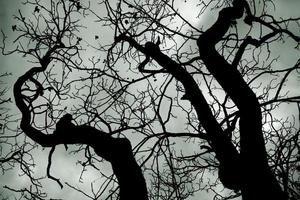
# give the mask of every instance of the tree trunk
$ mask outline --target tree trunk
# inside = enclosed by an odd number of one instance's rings
[[[36,67],[29,70],[23,75],[18,78],[14,86],[14,95],[16,104],[22,114],[21,123],[20,125],[25,134],[37,143],[44,147],[53,147],[60,144],[85,144],[93,147],[98,156],[100,156],[111,163],[114,172],[118,180],[120,189],[120,200],[128,200],[132,199],[143,200],[148,200],[146,183],[141,170],[133,155],[131,145],[128,139],[124,138],[114,138],[109,135],[90,126],[84,125],[76,126],[71,123],[72,117],[68,114],[62,117],[56,124],[56,129],[53,134],[45,134],[35,128],[31,125],[31,114],[29,108],[24,101],[24,97],[22,94],[22,87],[24,83],[32,78],[34,74],[44,71],[50,62],[50,56],[53,51],[60,47],[56,46],[54,48],[47,52],[43,59],[44,62],[41,63],[42,67]],[[38,90],[36,95],[39,95]]]
[[[243,16],[245,5],[241,0],[239,3],[235,3],[233,7],[227,8],[220,11],[218,19],[213,26],[200,36],[197,42],[200,52],[200,56],[207,68],[231,98],[239,109],[240,117],[240,155],[241,161],[240,165],[241,169],[241,180],[242,178],[241,188],[243,200],[255,200],[276,199],[280,200],[287,199],[282,191],[278,182],[272,173],[268,164],[267,157],[262,130],[262,117],[259,103],[254,93],[244,80],[238,70],[230,64],[216,51],[215,46],[222,38],[229,28],[233,21]]]
[[[108,142],[108,146],[113,145],[115,148],[106,148],[108,147],[103,148],[103,144],[97,144],[97,146],[94,146],[95,151],[99,156],[103,157],[103,151],[107,152],[110,156],[105,156],[112,166],[113,171],[116,176],[117,177],[120,189],[120,200],[129,200],[133,199],[142,200],[148,200],[146,183],[141,169],[137,163],[133,155],[131,145],[128,139],[122,138],[111,138],[110,140],[114,142]],[[109,149],[109,151],[106,150]]]

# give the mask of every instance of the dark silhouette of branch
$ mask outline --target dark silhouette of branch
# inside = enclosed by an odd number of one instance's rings
[[[63,186],[59,179],[56,178],[51,175],[50,172],[52,161],[52,156],[55,150],[55,146],[53,146],[50,151],[48,157],[47,173],[48,178],[49,178],[57,182],[62,189],[63,187]]]
[[[17,158],[14,157],[22,152],[19,151],[14,152],[13,154],[6,158],[0,159],[0,163],[4,163]]]
[[[268,165],[267,156],[262,130],[262,120],[260,106],[257,98],[253,91],[252,91],[236,68],[230,64],[219,54],[215,48],[215,45],[219,42],[230,27],[233,21],[243,16],[246,1],[234,1],[233,7],[224,8],[219,14],[217,21],[206,31],[200,36],[197,42],[199,49],[201,58],[210,72],[216,79],[222,87],[231,98],[239,109],[240,116],[241,158],[241,170],[242,182],[241,186],[243,199],[264,199],[268,198],[277,199],[287,199],[271,171]],[[261,40],[263,41],[275,35],[272,33]],[[245,48],[245,44],[243,44],[241,52]],[[261,187],[257,185],[261,183]],[[234,61],[235,66],[237,61]],[[256,182],[260,179],[259,183]],[[248,41],[252,41],[250,38]]]
[[[194,107],[197,113],[199,120],[208,134],[209,141],[215,153],[217,158],[222,166],[222,168],[227,168],[226,173],[221,173],[221,176],[228,175],[227,182],[226,186],[237,191],[240,187],[239,160],[239,154],[236,149],[231,142],[229,137],[224,132],[212,114],[210,109],[202,93],[197,84],[189,73],[179,64],[174,61],[166,55],[159,50],[154,43],[147,42],[144,48],[131,38],[124,35],[122,35],[118,37],[117,36],[116,41],[122,40],[126,41],[147,56],[149,56],[162,66],[167,72],[173,75],[176,79],[182,83],[185,89],[185,99],[189,100]]]
[[[40,60],[41,67],[35,67],[30,69],[23,75],[18,78],[14,86],[14,90],[15,102],[22,114],[21,124],[20,125],[25,134],[43,147],[53,147],[59,144],[85,144],[93,147],[97,155],[105,159],[110,162],[119,182],[120,188],[120,199],[124,200],[132,198],[136,199],[147,200],[147,190],[144,178],[140,168],[134,158],[129,140],[122,138],[113,138],[107,134],[92,127],[86,125],[76,126],[71,123],[72,117],[68,114],[62,117],[57,123],[56,129],[53,134],[46,135],[32,126],[31,125],[31,114],[29,109],[24,100],[24,96],[22,94],[22,87],[25,82],[32,79],[33,75],[45,71],[52,59],[51,57],[54,52],[64,47],[59,44],[48,50]],[[54,150],[53,148],[49,155],[49,164],[47,170],[48,176],[60,183],[56,178],[52,177],[49,173],[51,162],[51,156]],[[127,184],[129,179],[131,184]]]

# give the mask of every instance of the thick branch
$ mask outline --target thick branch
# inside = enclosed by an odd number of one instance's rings
[[[268,199],[284,199],[280,187],[273,174],[272,174],[268,165],[267,157],[262,130],[262,119],[260,106],[255,94],[243,79],[237,68],[231,65],[216,51],[215,46],[223,37],[230,27],[232,21],[242,17],[244,11],[245,1],[237,2],[239,1],[233,1],[235,2],[233,7],[223,9],[219,14],[218,18],[214,25],[201,35],[197,42],[199,49],[201,58],[208,69],[231,98],[239,109],[240,117],[240,140],[241,156],[243,175],[242,179],[243,181],[242,189],[243,199],[264,199],[272,192],[274,195],[268,197]],[[248,42],[253,42],[249,37]],[[246,48],[243,44],[241,48]],[[258,182],[262,186],[257,186]]]
[[[132,152],[131,144],[128,139],[124,138],[114,138],[107,134],[92,127],[85,125],[76,126],[69,121],[65,121],[64,117],[61,118],[63,124],[57,122],[57,128],[53,135],[59,136],[64,144],[73,144],[75,143],[86,144],[94,148],[97,155],[103,158],[111,163],[113,171],[117,178],[119,183],[120,191],[120,200],[134,199],[147,200],[147,189],[145,181],[140,167],[137,163]]]
[[[24,98],[22,94],[22,87],[25,82],[29,80],[32,80],[34,75],[45,70],[50,62],[51,62],[51,54],[61,47],[63,47],[59,45],[56,45],[47,52],[40,60],[41,67],[36,67],[32,68],[29,70],[23,75],[19,77],[14,85],[13,91],[16,105],[20,111],[22,115],[21,122],[20,126],[24,133],[34,141],[45,147],[50,147],[55,145],[55,143],[59,142],[51,135],[44,135],[43,133],[31,126],[31,114],[29,109],[24,100]]]
[[[40,61],[41,67],[32,68],[23,75],[18,78],[14,86],[14,95],[16,104],[22,115],[21,124],[21,128],[27,136],[31,138],[32,140],[45,147],[53,147],[59,144],[85,144],[93,147],[98,156],[100,156],[110,162],[112,165],[113,170],[119,182],[120,190],[120,199],[125,200],[132,199],[147,200],[147,187],[142,172],[133,155],[130,142],[124,138],[113,138],[109,135],[92,127],[86,125],[76,126],[71,123],[72,117],[68,114],[62,117],[56,124],[56,129],[53,134],[47,135],[35,128],[31,124],[31,114],[29,109],[24,100],[24,96],[22,94],[22,87],[25,82],[32,79],[34,75],[43,71],[46,69],[51,60],[51,54],[60,46],[56,46],[46,53],[46,54]],[[59,180],[49,175],[50,165],[48,167],[48,176],[57,181]],[[49,164],[51,164],[50,159]]]
[[[198,116],[200,122],[208,134],[209,141],[223,169],[227,169],[225,173],[221,174],[230,177],[227,187],[233,189],[239,189],[239,185],[240,180],[239,169],[238,165],[239,161],[239,154],[234,146],[231,141],[227,134],[225,134],[220,125],[217,121],[213,115],[207,102],[193,77],[179,64],[166,55],[162,53],[158,47],[153,43],[147,42],[144,48],[140,45],[132,38],[128,37],[124,35],[120,35],[116,40],[117,41],[123,40],[129,42],[129,44],[146,55],[153,59],[169,73],[173,75],[182,84],[185,89],[185,93],[184,98],[190,101],[194,108]]]

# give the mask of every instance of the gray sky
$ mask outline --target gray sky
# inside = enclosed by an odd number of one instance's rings
[[[77,159],[75,156],[71,156],[67,154],[62,146],[60,146],[53,157],[53,169],[60,168],[53,175],[56,177],[63,177],[69,181],[74,181],[79,186],[89,190],[90,184],[84,185],[78,181],[81,168],[77,165],[75,165]],[[8,86],[12,87],[13,83],[17,77],[30,67],[30,64],[26,63],[20,56],[16,55],[4,56],[0,55],[0,72],[11,72],[14,74],[8,80]],[[0,0],[0,28],[4,30],[10,38],[14,38],[15,34],[11,29],[12,24],[14,24],[12,14],[17,12],[17,10],[20,6],[20,0]],[[275,0],[278,5],[275,13],[283,17],[295,16],[300,16],[300,0]],[[299,55],[299,51],[291,50],[290,45],[291,44],[287,43],[275,48],[274,52],[279,55],[280,54],[282,58],[280,64],[287,67],[295,63]],[[66,189],[60,190],[57,184],[50,180],[45,180],[46,188],[55,198],[76,199],[82,199],[82,197],[72,190]],[[17,169],[4,175],[0,175],[0,187],[6,184],[9,185],[16,185],[16,182],[22,186],[27,185],[27,179],[18,176],[19,172]],[[182,8],[183,15],[190,19],[195,26],[200,23],[205,23],[204,20],[210,21],[212,23],[216,16],[210,16],[209,14],[201,20],[194,18],[195,14],[192,10],[195,5],[189,4],[191,5]],[[37,152],[36,159],[43,163],[37,170],[37,174],[41,175],[45,175],[46,171],[46,167],[44,163],[46,162],[49,149]],[[98,176],[98,171],[92,170],[85,175],[87,182],[92,176],[95,180],[95,184],[99,184],[102,180],[94,178]],[[300,85],[296,80],[290,85],[292,92],[296,92]],[[86,31],[92,34],[100,34],[100,33],[95,26]],[[200,198],[196,196],[189,199],[200,199],[202,200],[211,199],[211,197],[200,196],[202,197]],[[110,171],[109,166],[105,166],[101,169],[108,172]],[[0,188],[0,193],[4,191]],[[16,110],[13,106],[12,110]],[[294,31],[299,31],[299,29]]]

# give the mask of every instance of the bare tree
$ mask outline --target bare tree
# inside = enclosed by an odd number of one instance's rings
[[[19,77],[13,86],[14,102],[21,114],[20,129],[7,129],[0,139],[11,145],[14,153],[1,153],[0,163],[3,173],[8,172],[4,166],[18,164],[26,176],[30,178],[31,186],[23,188],[5,186],[10,192],[15,192],[25,199],[41,199],[48,198],[43,180],[52,179],[62,188],[66,186],[91,199],[188,199],[197,194],[201,195],[206,191],[214,195],[214,199],[233,199],[241,196],[243,200],[264,199],[296,199],[300,198],[299,153],[299,94],[289,88],[298,84],[300,61],[294,58],[286,63],[281,62],[275,50],[287,44],[291,51],[299,53],[300,36],[296,34],[299,29],[300,17],[282,18],[276,14],[277,2],[270,0],[247,1],[243,0],[224,1],[218,0],[198,1],[193,8],[199,20],[212,13],[218,18],[195,24],[187,19],[180,9],[193,2],[158,0],[132,1],[122,0],[114,2],[106,0],[95,2],[53,0],[49,1],[28,0],[23,4],[32,11],[32,15],[26,15],[20,9],[15,16],[16,23],[11,26],[13,32],[17,32],[19,36],[14,40],[15,48],[9,52],[5,45],[7,36],[3,33],[2,54],[7,55],[19,53],[33,66]],[[65,150],[72,154],[85,155],[77,160],[82,167],[79,182],[88,170],[96,170],[103,181],[97,188],[92,183],[90,193],[52,174],[55,148],[59,145],[64,145]],[[37,158],[33,154],[37,151],[42,151],[39,146],[50,149],[47,162],[46,177],[36,177],[34,170]],[[112,170],[109,174],[102,171],[106,163],[110,163]]]

